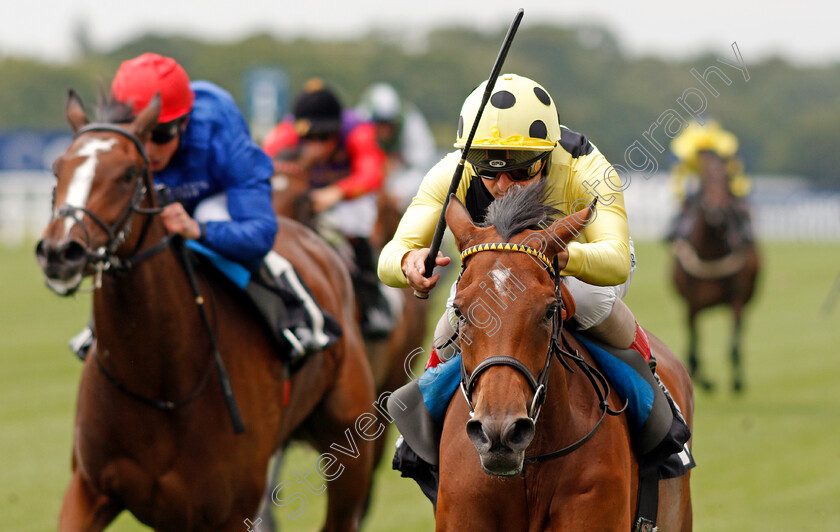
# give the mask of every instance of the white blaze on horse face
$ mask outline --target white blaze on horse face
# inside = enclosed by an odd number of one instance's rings
[[[509,280],[510,276],[510,272],[506,270],[498,269],[494,269],[489,272],[489,276],[494,282],[496,290],[499,294],[505,295],[510,291],[507,287]]]
[[[117,139],[90,139],[76,151],[76,156],[88,158],[77,167],[73,175],[65,200],[66,205],[83,208],[87,204],[98,161],[98,151],[106,152],[111,150],[116,143]],[[82,215],[78,210],[68,217],[66,224],[66,234],[68,234],[74,223],[81,220]]]

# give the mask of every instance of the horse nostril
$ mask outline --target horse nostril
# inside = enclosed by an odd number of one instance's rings
[[[83,245],[75,241],[71,241],[62,247],[61,252],[61,260],[67,264],[76,264],[85,261],[87,256]]]
[[[534,421],[527,417],[523,417],[518,419],[506,429],[502,437],[502,441],[506,446],[515,451],[521,451],[527,448],[533,438],[535,431]]]
[[[46,245],[44,240],[40,240],[36,246],[35,253],[39,263],[42,263],[46,258],[46,253],[45,249]]]
[[[484,429],[481,421],[473,419],[467,422],[466,429],[469,438],[473,443],[479,452],[484,452],[490,449],[491,445],[491,441]]]

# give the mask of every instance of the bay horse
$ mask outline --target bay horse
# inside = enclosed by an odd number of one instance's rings
[[[377,396],[396,390],[411,377],[411,365],[419,351],[425,338],[429,307],[427,301],[415,298],[411,289],[400,290],[401,297],[395,325],[391,333],[383,340],[367,340],[364,345],[372,368]],[[295,219],[315,230],[321,229],[309,198],[310,186],[306,173],[290,173],[273,177],[273,204],[277,214]],[[398,200],[384,189],[377,195],[377,218],[370,240],[372,247],[378,252],[393,236],[403,213],[398,206]],[[375,441],[376,463],[381,458],[386,440],[383,436]],[[390,422],[384,411],[379,412],[382,422]],[[385,287],[392,294],[397,290]]]
[[[213,269],[195,269],[196,290],[157,212],[161,211],[144,147],[158,119],[161,104],[157,96],[130,124],[89,123],[80,99],[71,91],[65,111],[76,138],[55,164],[54,213],[36,249],[48,286],[61,295],[73,294],[85,276],[94,276],[93,311],[96,341],[83,367],[77,404],[72,457],[73,474],[60,511],[59,531],[102,531],[122,510],[129,510],[141,522],[160,531],[242,531],[258,513],[270,457],[293,433],[306,432],[326,459],[306,481],[313,485],[328,484],[327,515],[323,530],[358,530],[369,489],[373,464],[371,443],[352,435],[353,427],[373,410],[373,382],[353,313],[354,305],[349,276],[332,249],[312,232],[292,220],[280,220],[274,249],[291,262],[320,305],[340,322],[344,334],[336,344],[308,359],[291,376],[274,342],[242,291]],[[224,398],[227,388],[238,403],[229,416]],[[240,412],[243,432],[237,435],[230,422]],[[214,371],[214,349],[226,371]],[[356,453],[327,453],[336,444]],[[204,324],[199,303],[207,307]]]
[[[475,226],[465,206],[452,195],[445,216],[462,256],[462,269],[455,298],[456,314],[461,317],[462,393],[451,398],[442,429],[436,526],[437,531],[479,530],[486,531],[630,531],[633,524],[639,469],[626,416],[616,415],[621,409],[615,394],[606,394],[589,380],[597,365],[582,343],[563,331],[572,354],[562,354],[553,347],[560,339],[562,306],[550,261],[586,226],[591,206],[539,230],[545,217],[541,199],[523,203],[518,187],[494,202],[482,227]],[[689,474],[659,482],[658,525],[662,532],[692,531]],[[658,361],[657,371],[681,408],[690,428],[693,416],[693,393],[686,369],[658,338],[650,334],[651,345]],[[550,371],[555,356],[564,365]],[[574,358],[579,367],[573,372],[570,362]]]
[[[700,190],[694,199],[688,199],[685,235],[677,234],[673,244],[674,260],[672,278],[677,290],[687,307],[687,321],[689,333],[687,361],[689,372],[696,383],[706,390],[714,389],[713,383],[701,370],[698,354],[698,334],[696,320],[701,310],[720,305],[730,306],[733,317],[733,328],[730,346],[730,357],[732,368],[732,387],[735,392],[743,391],[744,383],[741,349],[744,310],[754,294],[760,265],[758,252],[752,236],[745,229],[749,215],[746,207],[731,193],[725,161],[713,151],[703,151],[698,154],[700,181]]]

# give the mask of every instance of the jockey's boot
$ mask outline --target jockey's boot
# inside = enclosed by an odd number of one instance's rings
[[[355,269],[350,273],[353,283],[360,317],[363,336],[370,339],[384,339],[390,334],[395,325],[395,313],[383,291],[376,273],[376,260],[368,239],[359,237],[348,239],[354,251],[355,263]]]
[[[267,321],[276,339],[287,342],[291,347],[290,359],[294,362],[309,354],[320,351],[336,342],[341,335],[341,328],[335,318],[322,310],[303,281],[297,274],[292,264],[286,258],[271,250],[266,256],[263,265],[244,290]]]

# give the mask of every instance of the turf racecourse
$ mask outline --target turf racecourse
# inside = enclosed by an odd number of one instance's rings
[[[764,267],[759,293],[748,316],[745,340],[747,392],[740,398],[729,392],[729,368],[726,354],[730,325],[723,311],[714,311],[701,319],[703,360],[720,387],[713,395],[698,392],[694,449],[698,464],[692,480],[696,531],[840,531],[840,358],[838,354],[840,307],[827,317],[819,309],[840,268],[840,245],[772,244],[763,245]],[[77,381],[81,367],[66,348],[66,340],[87,321],[90,297],[83,293],[73,299],[59,299],[44,288],[30,247],[0,250],[0,273],[3,281],[0,309],[0,531],[54,531],[65,486],[69,478],[71,436]],[[627,300],[642,322],[681,354],[686,340],[682,308],[670,286],[668,255],[660,243],[637,243],[639,267]],[[385,462],[377,472],[375,492],[365,531],[432,531],[431,507],[411,481],[401,479]],[[325,499],[308,494],[307,508],[294,520],[286,518],[297,506],[278,508],[275,514],[287,531],[319,530]],[[293,480],[293,470],[312,469],[315,453],[300,447],[293,448],[279,480]],[[146,530],[125,514],[109,530],[122,531]]]

